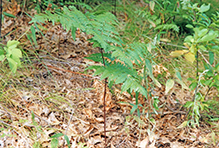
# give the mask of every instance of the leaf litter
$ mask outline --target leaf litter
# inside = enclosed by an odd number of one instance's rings
[[[67,135],[70,141],[71,147],[79,148],[85,146],[92,148],[104,147],[103,110],[103,102],[104,82],[99,81],[99,77],[92,77],[93,71],[89,70],[86,75],[81,74],[85,68],[91,64],[97,64],[83,58],[89,54],[98,53],[98,49],[92,47],[88,40],[91,36],[77,30],[75,42],[71,37],[71,33],[66,31],[58,24],[53,26],[48,21],[43,31],[45,38],[38,34],[37,37],[38,46],[32,45],[24,34],[32,25],[27,23],[31,20],[26,14],[18,15],[21,11],[20,6],[14,1],[4,4],[17,6],[13,13],[18,18],[11,18],[5,17],[1,34],[5,35],[10,32],[3,40],[5,44],[8,40],[19,39],[22,43],[22,48],[28,53],[30,60],[23,59],[24,68],[19,70],[15,76],[0,74],[1,80],[2,95],[0,107],[0,147],[32,147],[38,144],[42,147],[51,147],[51,136],[57,133],[62,133]],[[147,148],[153,148],[157,147],[161,148],[200,147],[217,147],[219,144],[212,140],[212,126],[201,122],[200,127],[194,129],[190,128],[177,128],[183,121],[186,111],[181,105],[192,98],[192,94],[187,90],[183,90],[180,85],[175,83],[172,89],[165,95],[165,86],[153,90],[153,96],[157,96],[163,105],[158,114],[153,114],[151,111],[151,116],[156,120],[152,123],[149,118],[145,114],[139,118],[136,114],[130,116],[131,106],[122,104],[117,102],[124,102],[135,103],[135,100],[128,94],[124,92],[121,95],[119,87],[115,87],[113,91],[107,88],[106,93],[106,114],[107,146],[113,148],[130,148],[134,147]],[[59,145],[63,147],[68,147],[63,137],[59,137]],[[10,11],[12,7],[4,7],[5,12]],[[154,66],[155,75],[160,72],[160,68],[156,70]],[[29,14],[33,16],[36,12],[33,10]],[[218,135],[215,135],[214,139],[219,139]]]

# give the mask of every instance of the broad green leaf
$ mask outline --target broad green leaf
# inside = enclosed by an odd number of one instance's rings
[[[210,51],[209,52],[209,61],[211,65],[213,64],[214,60],[214,53]]]
[[[199,41],[200,42],[206,42],[210,41],[214,39],[218,36],[218,34],[212,30],[210,31],[209,32],[209,33],[202,37]]]
[[[195,79],[190,77],[186,80],[190,81],[194,81]]]
[[[198,37],[201,37],[205,35],[208,31],[208,29],[203,29],[198,32]]]
[[[200,49],[204,51],[207,51],[207,48],[203,45],[199,45],[197,46],[199,50]]]
[[[5,52],[5,51],[1,49],[0,50],[0,61],[1,61],[5,58],[5,54],[4,56]]]
[[[7,56],[8,63],[9,61],[9,66],[10,68],[13,73],[16,73],[18,63],[13,60],[12,58],[8,57]]]
[[[185,38],[185,42],[193,42],[194,40],[193,36],[188,36]]]
[[[0,49],[0,55],[4,55],[5,53],[6,52],[2,49]]]
[[[186,27],[189,28],[194,28],[191,24],[187,24]]]
[[[172,51],[170,54],[170,56],[174,57],[178,57],[190,51],[188,50],[178,50],[176,51]]]
[[[11,59],[12,59],[16,62],[18,67],[22,66],[21,65],[20,58],[15,55],[15,57],[12,53]]]
[[[194,90],[196,88],[197,84],[198,83],[194,82],[190,84],[189,88],[192,90]]]
[[[212,71],[208,71],[206,74],[206,76],[211,77],[215,76],[214,75],[214,73]]]
[[[207,5],[203,4],[202,6],[201,4],[200,11],[202,13],[208,11],[210,8],[210,4]]]
[[[174,80],[172,79],[168,79],[166,83],[165,91],[165,95],[166,93],[167,95],[171,88],[172,89],[174,85]]]
[[[0,61],[4,60],[5,56],[6,55],[0,55]]]
[[[192,53],[190,52],[184,55],[186,60],[192,63],[195,61],[195,55]]]
[[[63,133],[58,133],[54,135],[49,138],[58,138],[64,135]]]
[[[12,51],[12,56],[20,58],[22,57],[22,53],[20,49],[16,48],[13,48]]]
[[[15,40],[11,40],[13,41],[9,40],[7,43],[7,47],[12,49],[17,47],[20,42]]]
[[[193,45],[189,48],[190,52],[190,53],[195,54],[197,50],[195,46],[196,45]]]

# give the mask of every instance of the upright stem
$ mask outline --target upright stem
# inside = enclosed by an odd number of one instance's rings
[[[0,0],[0,37],[1,39],[1,34],[2,22],[2,0]]]
[[[196,101],[195,100],[196,94],[197,94],[198,86],[199,77],[198,72],[198,57],[199,55],[197,50],[196,55],[196,74],[197,80],[197,84],[193,98],[192,102]],[[189,110],[186,115],[184,119],[185,120],[186,119],[188,115],[191,110],[191,106],[189,109]]]
[[[103,97],[104,103],[103,102],[104,108],[104,130],[105,144],[105,148],[106,148],[107,145],[106,140],[106,110],[105,105],[106,91],[107,78],[103,79],[105,80],[104,84],[105,82],[104,87],[104,93]],[[102,52],[103,49],[102,48],[100,49],[103,61],[103,65],[105,66],[105,62],[103,54],[103,50]]]

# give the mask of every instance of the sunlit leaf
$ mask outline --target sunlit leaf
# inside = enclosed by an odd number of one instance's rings
[[[7,43],[7,47],[11,49],[16,48],[20,42],[15,40],[11,40],[13,41],[9,40]]]
[[[191,24],[187,24],[186,27],[189,28],[194,28]]]
[[[204,12],[208,11],[210,8],[210,4],[207,5],[203,4],[202,6],[201,4],[200,11],[201,13]]]
[[[12,72],[15,73],[17,70],[17,66],[19,64],[15,61],[13,60],[15,59],[10,58],[9,56],[7,59],[9,63],[9,66]]]
[[[192,54],[195,54],[196,53],[196,49],[195,45],[192,45],[189,49]]]
[[[199,47],[197,48],[202,50],[204,51],[207,51],[207,49],[204,45],[200,45],[196,47]]]
[[[183,43],[185,47],[186,46],[189,50],[190,46],[187,44],[189,43]]]
[[[195,55],[193,53],[189,52],[190,53],[187,53],[184,55],[186,60],[192,63],[195,61]]]
[[[181,125],[176,128],[183,128],[187,126],[188,121],[184,121]]]
[[[185,38],[185,42],[193,42],[194,40],[193,36],[188,36]]]
[[[209,30],[209,33],[202,37],[199,41],[200,42],[207,42],[212,40],[216,38],[218,35],[215,31],[211,30],[210,32]]]
[[[170,90],[171,89],[173,88],[174,84],[174,80],[172,79],[168,79],[166,83],[165,92],[166,95]]]
[[[203,29],[198,32],[198,36],[201,37],[205,35],[208,31],[208,29]]]
[[[174,57],[178,57],[190,51],[186,50],[178,50],[176,51],[172,51],[170,54],[170,56]]]

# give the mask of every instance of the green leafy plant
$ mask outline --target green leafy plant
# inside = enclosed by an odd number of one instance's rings
[[[32,123],[33,127],[34,125],[34,130],[32,132],[33,137],[34,141],[33,147],[36,148],[40,148],[41,144],[40,143],[37,139],[37,135],[38,133],[42,134],[46,134],[42,131],[42,127],[35,121],[35,115],[32,111],[31,115]],[[25,122],[24,120],[23,122]]]
[[[37,24],[38,23],[44,23],[46,20],[54,22],[60,22],[67,31],[71,29],[73,39],[75,39],[75,34],[76,28],[80,28],[84,32],[93,35],[89,42],[93,42],[93,46],[102,48],[106,53],[103,55],[111,60],[106,60],[106,66],[91,66],[87,69],[96,69],[94,75],[101,75],[101,80],[108,78],[109,84],[118,84],[122,83],[121,91],[128,91],[133,92],[140,93],[147,98],[147,80],[149,76],[155,84],[160,87],[160,83],[157,81],[153,75],[152,62],[153,64],[153,57],[151,53],[150,54],[151,49],[155,48],[151,42],[147,44],[136,42],[122,46],[123,43],[119,36],[119,35],[115,28],[118,25],[115,16],[108,12],[106,13],[98,14],[88,13],[84,14],[76,9],[73,5],[68,8],[64,6],[63,11],[56,11],[52,13],[50,11],[46,11],[45,14],[41,14],[37,15],[32,19],[31,23]],[[101,54],[96,54],[91,56],[87,58],[99,62],[103,60]],[[39,29],[36,24],[35,26],[38,30]]]
[[[65,135],[61,133],[58,133],[50,137],[52,139],[51,142],[51,148],[58,148],[59,146],[59,142],[58,138],[62,136],[64,136],[65,141],[66,140],[68,147],[69,148],[70,148],[70,141],[67,135]]]
[[[20,58],[22,57],[22,53],[20,49],[18,48],[19,42],[20,41],[11,40],[13,41],[8,41],[6,46],[4,45],[2,45],[2,49],[0,49],[0,62],[1,60],[3,64],[6,58],[9,64],[9,66],[12,72],[14,73],[16,72],[18,67],[21,67],[21,63]]]
[[[205,95],[206,96],[207,96],[209,92],[212,88],[216,88],[219,92],[219,74],[218,76],[219,68],[219,63],[214,67],[210,66],[212,65],[208,65],[205,63],[204,62],[205,66],[205,70],[207,70],[206,74],[204,75],[204,79],[201,80],[201,84],[209,89],[207,91]]]
[[[194,82],[190,85],[190,88],[193,89],[194,85],[192,84],[195,84],[196,86],[195,85],[196,90],[194,96],[194,100],[192,101],[188,101],[184,106],[184,107],[189,108],[191,108],[191,112],[189,112],[189,114],[191,117],[191,118],[187,123],[188,126],[191,122],[191,124],[194,128],[195,125],[199,125],[200,111],[203,111],[205,109],[207,112],[208,110],[208,105],[205,101],[205,96],[202,95],[198,88],[201,86],[202,86],[201,80],[202,78],[208,70],[207,70],[205,71],[201,74],[200,75],[198,81],[198,83],[196,84],[196,81],[192,81]]]
[[[146,1],[148,4],[148,9],[143,8],[143,9],[138,10],[138,15],[140,15],[142,17],[146,18],[150,25],[150,28],[154,28],[155,31],[165,33],[161,31],[163,31],[167,32],[171,30],[174,32],[179,33],[179,26],[177,25],[179,16],[181,18],[183,12],[179,4],[179,1],[169,0],[151,0],[153,1],[148,0]]]
[[[174,51],[170,53],[171,56],[176,57],[183,55],[187,61],[193,63],[196,59],[196,64],[197,72],[196,74],[198,78],[197,79],[189,78],[192,82],[189,89],[193,90],[195,89],[193,100],[186,103],[185,107],[189,108],[188,114],[192,120],[186,121],[181,125],[189,125],[190,122],[192,126],[196,125],[200,125],[199,124],[200,111],[207,110],[208,106],[205,102],[206,97],[212,87],[213,86],[217,88],[217,84],[218,80],[217,71],[215,74],[215,70],[218,66],[217,64],[214,69],[211,65],[212,65],[214,61],[214,51],[219,48],[218,44],[219,42],[218,38],[219,34],[217,27],[216,28],[218,22],[214,20],[219,16],[216,15],[211,19],[203,13],[210,9],[210,4],[208,5],[203,4],[199,8],[197,3],[192,5],[183,1],[183,9],[188,10],[188,19],[194,20],[192,24],[188,24],[187,27],[193,29],[194,32],[193,35],[190,35],[185,38],[185,42],[184,45],[190,50],[180,50]],[[200,53],[203,59],[205,70],[199,75],[198,61],[199,55]],[[199,90],[204,87],[204,85],[208,87],[208,90],[205,95],[201,94]],[[209,56],[209,62],[204,56],[203,52],[208,52]]]

